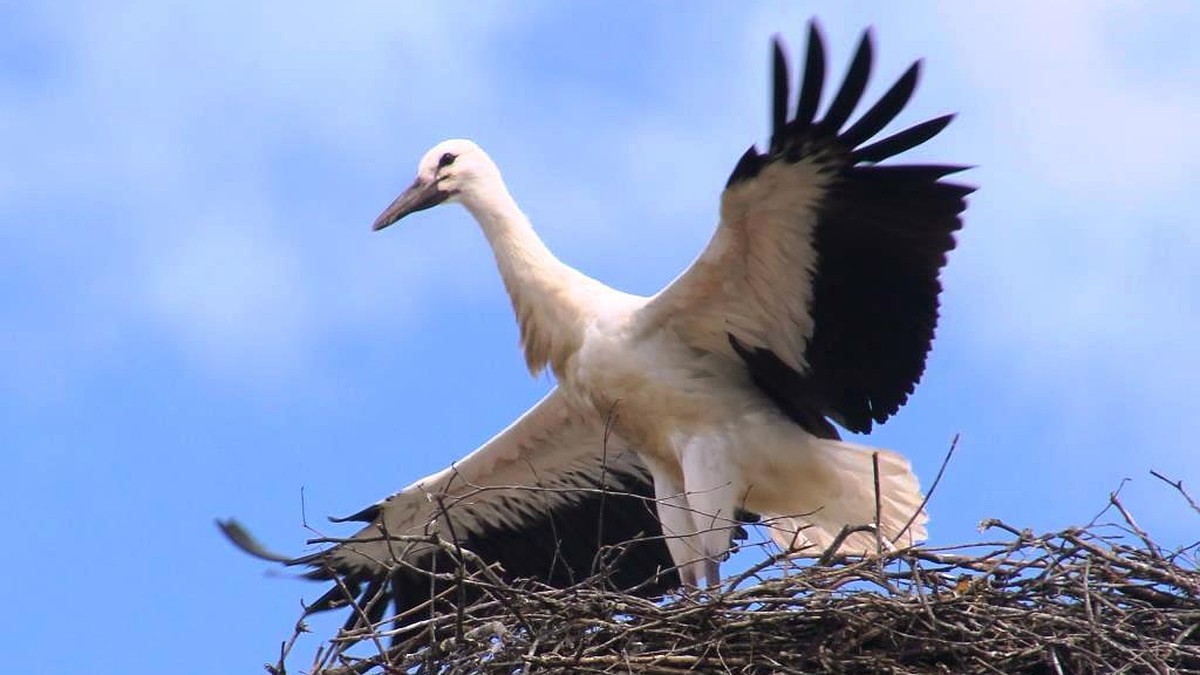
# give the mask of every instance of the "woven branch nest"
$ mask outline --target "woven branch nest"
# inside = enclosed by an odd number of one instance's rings
[[[1065,675],[1088,673],[1200,673],[1200,573],[1197,568],[1199,543],[1167,552],[1140,529],[1113,494],[1111,501],[1122,521],[1035,536],[994,519],[980,528],[1001,538],[957,547],[905,549],[866,559],[824,558],[801,566],[778,554],[713,591],[678,594],[656,601],[607,590],[596,580],[561,590],[534,583],[505,584],[466,553],[455,577],[484,590],[484,599],[455,613],[431,616],[421,621],[419,631],[392,646],[389,621],[353,634],[340,633],[320,648],[307,672],[322,675],[361,673],[655,673],[991,673]],[[279,675],[297,636],[306,630],[302,619],[278,664],[267,669]]]

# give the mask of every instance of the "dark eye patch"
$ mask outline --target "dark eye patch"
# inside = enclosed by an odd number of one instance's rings
[[[452,164],[456,160],[456,155],[449,153],[444,153],[440,158],[438,164],[438,169],[443,168]]]

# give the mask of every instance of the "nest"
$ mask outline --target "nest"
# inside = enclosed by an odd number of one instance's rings
[[[993,519],[980,526],[994,540],[953,547],[904,549],[865,559],[842,559],[830,553],[802,566],[778,553],[715,590],[677,594],[655,601],[607,590],[597,579],[562,590],[532,583],[506,584],[464,551],[456,578],[483,591],[483,599],[454,613],[428,616],[396,642],[389,622],[332,638],[317,652],[309,672],[321,675],[376,673],[656,673],[994,673],[1064,675],[1087,673],[1200,673],[1200,575],[1196,545],[1167,551],[1142,531],[1113,493],[1107,513],[1120,515],[1112,522],[1036,535]],[[284,674],[284,660],[304,627],[302,619],[272,673]]]

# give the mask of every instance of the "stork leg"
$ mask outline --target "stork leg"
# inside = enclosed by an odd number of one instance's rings
[[[672,472],[656,458],[645,456],[644,460],[652,475],[655,489],[656,507],[666,544],[679,573],[681,582],[687,587],[699,588],[700,579],[706,572],[699,564],[702,557],[702,550],[689,509],[687,497],[683,485],[677,478],[677,472]]]
[[[738,504],[746,491],[738,479],[740,475],[737,467],[732,464],[724,437],[717,434],[707,434],[692,437],[679,448],[688,508],[699,549],[704,579],[709,588],[720,584],[720,562],[727,557],[734,529],[738,524],[736,517]]]

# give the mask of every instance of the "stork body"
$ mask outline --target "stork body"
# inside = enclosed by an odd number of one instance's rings
[[[725,333],[729,315],[711,327],[694,315],[691,304],[718,300],[723,290],[706,286],[705,265],[713,264],[724,275],[735,272],[727,266],[728,246],[718,239],[684,287],[651,299],[612,289],[562,263],[546,248],[505,187],[498,170],[482,149],[466,139],[440,142],[422,159],[418,182],[379,218],[377,230],[411,211],[414,197],[436,184],[473,214],[491,245],[518,319],[526,361],[534,375],[549,366],[559,383],[554,397],[580,417],[604,421],[612,437],[636,451],[650,472],[665,541],[684,584],[718,583],[719,561],[726,553],[741,510],[761,514],[787,549],[810,539],[827,544],[843,525],[869,524],[875,520],[871,452],[880,452],[885,499],[893,506],[882,513],[885,538],[923,539],[925,518],[918,513],[921,497],[906,460],[890,451],[874,451],[820,436],[791,420],[757,384]],[[847,548],[862,553],[875,545],[874,538],[856,537]],[[725,279],[726,293],[741,295],[735,280]],[[789,517],[806,514],[810,517],[801,526]],[[908,533],[899,531],[910,518],[916,522]],[[449,168],[458,169],[454,179],[441,178]],[[445,156],[455,157],[450,165],[437,167]]]
[[[449,201],[465,205],[486,236],[518,321],[525,360],[533,374],[550,368],[558,386],[513,425],[454,465],[351,517],[369,524],[346,543],[286,563],[313,566],[312,578],[335,578],[367,599],[391,582],[391,598],[402,613],[421,581],[412,582],[387,559],[421,567],[436,556],[427,549],[396,550],[387,537],[436,529],[469,539],[506,567],[554,581],[583,575],[599,550],[632,540],[630,552],[615,563],[616,584],[660,591],[678,584],[716,584],[721,561],[746,512],[758,514],[784,550],[818,552],[846,525],[876,524],[880,537],[859,532],[842,542],[843,553],[871,553],[879,545],[907,545],[926,536],[921,492],[907,461],[897,453],[842,442],[834,423],[864,433],[899,410],[921,376],[937,318],[940,273],[971,189],[941,180],[959,166],[877,164],[935,136],[951,119],[945,115],[864,146],[900,112],[915,88],[918,68],[915,63],[879,101],[844,129],[870,74],[871,42],[865,35],[846,77],[822,119],[816,119],[824,78],[824,49],[815,26],[811,30],[804,74],[793,114],[786,60],[776,43],[772,137],[765,152],[751,147],[736,165],[722,196],[718,231],[691,267],[659,294],[647,298],[616,291],[559,261],[544,245],[506,188],[495,164],[476,144],[465,140],[442,141],[421,158],[415,181],[375,221],[377,231],[418,210]],[[553,531],[553,545],[547,551],[510,550],[503,541],[535,529]],[[336,589],[313,606],[320,610],[353,598]],[[238,527],[226,524],[226,531],[255,553]],[[629,498],[609,497],[609,488],[633,492]],[[581,516],[601,515],[598,530]],[[553,489],[523,492],[523,485]],[[382,614],[376,603],[367,618]]]

